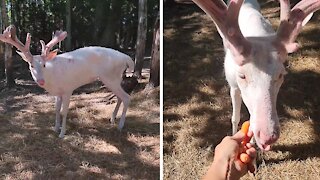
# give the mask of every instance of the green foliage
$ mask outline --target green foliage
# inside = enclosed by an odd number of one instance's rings
[[[117,49],[124,48],[122,49],[134,48],[136,40],[138,17],[138,0],[133,1],[131,0],[71,0],[71,40],[73,49],[80,47],[91,45],[99,45],[112,47]],[[9,10],[11,22],[18,28],[18,35],[22,42],[24,40],[28,31],[32,34],[32,42],[31,51],[34,53],[38,53],[42,50],[39,42],[40,38],[47,42],[51,39],[52,32],[59,29],[66,30],[66,4],[67,0],[8,0],[7,5],[8,3]],[[159,12],[159,0],[148,0],[148,39],[152,39],[153,25],[158,12]]]

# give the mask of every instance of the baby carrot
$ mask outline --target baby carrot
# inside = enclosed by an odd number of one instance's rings
[[[245,121],[242,125],[241,130],[243,133],[247,134],[249,130],[250,122],[249,121]]]
[[[246,164],[250,162],[251,160],[250,156],[249,155],[245,153],[241,153],[240,156],[240,161]]]
[[[247,134],[249,130],[250,123],[249,121],[245,121],[242,125],[241,130],[245,135],[245,136],[241,144],[243,145],[243,149],[247,149],[245,147],[247,146],[244,146],[248,143],[249,139],[249,136],[248,138]],[[239,159],[240,157],[241,162],[245,163],[246,164],[250,162],[251,160],[250,156],[244,152],[245,153],[241,153]]]

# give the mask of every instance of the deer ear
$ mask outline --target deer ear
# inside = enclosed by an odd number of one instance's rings
[[[16,51],[18,55],[19,54],[23,60],[29,63],[31,62],[27,59],[27,58],[22,52],[18,51]]]
[[[45,57],[46,61],[49,61],[53,59],[57,56],[58,50],[59,49],[56,49],[54,50],[48,53],[50,54],[46,55],[46,59]]]

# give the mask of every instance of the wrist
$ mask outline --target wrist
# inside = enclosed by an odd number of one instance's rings
[[[229,164],[229,163],[227,159],[222,158],[218,159],[214,159],[213,163],[212,163],[211,167],[214,172],[216,172],[215,174],[215,178],[213,179],[218,180],[223,180],[227,179],[227,177],[229,166],[228,168]]]
[[[227,159],[222,159],[224,158],[217,159],[215,157],[205,177],[204,176],[204,180],[226,180],[227,178],[228,172],[228,168],[229,164]]]

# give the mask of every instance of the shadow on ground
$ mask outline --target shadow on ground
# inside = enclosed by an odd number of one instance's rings
[[[147,95],[142,92],[142,87],[148,82],[144,79],[132,94],[132,101],[127,114],[125,127],[121,132],[117,129],[117,125],[111,125],[109,120],[115,105],[115,98],[99,81],[77,89],[71,99],[71,104],[68,115],[66,135],[64,139],[58,138],[58,134],[52,130],[55,119],[54,98],[48,94],[34,83],[27,69],[22,65],[18,64],[15,70],[19,72],[16,77],[17,86],[11,89],[4,88],[4,79],[0,83],[0,133],[1,137],[0,146],[0,166],[1,178],[16,179],[157,179],[160,175],[160,142],[159,99],[159,89],[154,91],[152,95]],[[122,113],[122,107],[118,113]],[[119,115],[116,121],[118,123]]]

